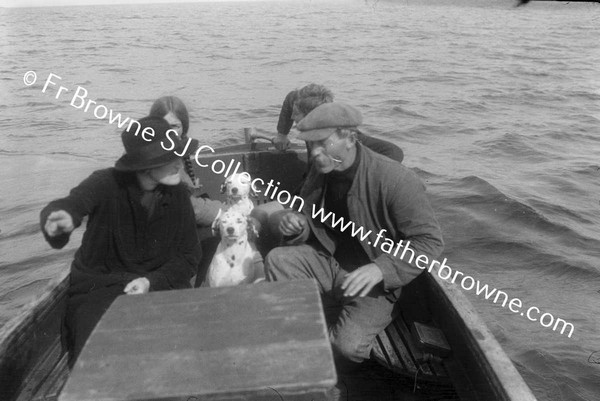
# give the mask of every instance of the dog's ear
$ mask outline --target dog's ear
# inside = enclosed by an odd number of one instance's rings
[[[259,221],[254,217],[248,215],[247,220],[247,227],[249,239],[252,240],[259,238],[259,233],[261,225]]]
[[[219,226],[220,224],[220,217],[223,213],[222,209],[219,209],[218,213],[216,217],[213,221],[211,225],[211,229],[213,237],[214,236],[219,236],[220,234]]]
[[[256,191],[255,191],[253,186],[252,183],[250,184],[249,197],[254,198],[258,198],[258,195]]]
[[[223,194],[226,192],[227,184],[227,180],[226,180],[221,184],[220,189],[220,193]]]
[[[246,177],[248,181],[247,183],[249,186],[249,197],[253,198],[257,198],[259,197],[257,192],[254,187],[254,183],[251,177],[248,173],[244,172],[245,176]],[[260,179],[261,181],[263,180],[261,179]]]
[[[254,189],[254,185],[251,180],[250,183],[250,193],[248,195],[249,197],[257,199],[258,198],[258,194]]]

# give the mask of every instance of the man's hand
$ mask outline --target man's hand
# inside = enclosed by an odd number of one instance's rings
[[[144,277],[139,278],[135,279],[128,283],[125,288],[124,291],[127,295],[141,294],[149,293],[150,283],[148,279]]]
[[[291,236],[301,234],[307,225],[307,218],[302,214],[294,212],[291,212],[284,215],[281,219],[279,225],[279,229],[281,233],[285,236]]]
[[[344,296],[349,297],[355,296],[357,294],[361,297],[366,296],[373,288],[376,285],[383,280],[383,274],[380,268],[374,263],[365,265],[346,275],[342,284],[341,287],[344,292]]]
[[[44,229],[48,236],[55,237],[64,233],[71,233],[74,229],[73,219],[69,213],[63,210],[59,210],[53,212],[49,214],[44,225]]]
[[[290,141],[287,135],[284,135],[279,133],[273,138],[272,142],[276,148],[278,150],[283,151],[287,149],[290,145]]]

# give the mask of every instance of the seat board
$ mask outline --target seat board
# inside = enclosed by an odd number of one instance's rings
[[[279,393],[286,399],[324,399],[325,392],[334,385],[337,379],[317,285],[312,279],[287,282],[265,283],[227,287],[154,292],[142,295],[118,297],[91,334],[60,397],[60,401],[208,399],[261,399]]]

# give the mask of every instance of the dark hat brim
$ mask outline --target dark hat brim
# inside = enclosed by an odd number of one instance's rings
[[[125,154],[115,162],[115,169],[122,171],[137,171],[151,169],[163,166],[181,158],[172,152],[168,152],[163,156],[150,160],[141,160],[137,158],[127,154]]]
[[[139,154],[135,154],[127,153],[122,155],[115,163],[115,169],[122,171],[137,171],[151,169],[163,166],[181,158],[181,155],[184,149],[184,144],[179,143],[177,147],[172,150],[168,151],[161,149],[160,153],[155,155],[150,158]],[[189,157],[189,153],[184,155]]]
[[[186,147],[179,136],[169,137],[170,126],[164,118],[149,116],[138,120],[138,126],[135,132],[129,128],[122,132],[121,136],[123,144],[125,148],[125,154],[115,162],[115,169],[123,171],[136,171],[156,168],[163,166],[179,159],[184,155],[184,151],[189,152],[192,147]],[[192,145],[191,140],[186,143]]]

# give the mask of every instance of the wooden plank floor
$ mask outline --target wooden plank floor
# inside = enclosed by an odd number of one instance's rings
[[[425,354],[416,343],[415,338],[409,328],[412,322],[401,315],[394,321],[376,338],[377,342],[372,352],[373,358],[384,370],[378,375],[393,381],[391,388],[401,387],[399,383],[403,383],[404,388],[413,387],[415,391],[404,395],[404,397],[416,397],[418,393],[430,394],[418,399],[432,399],[455,400],[459,399],[454,389],[447,369],[443,361],[427,359]],[[376,372],[380,371],[371,365],[370,369]]]
[[[459,399],[455,391],[447,386],[438,386],[432,383],[426,383],[419,380],[415,383],[414,377],[403,376],[389,370],[374,361],[366,361],[356,371],[339,375],[339,381],[333,394],[332,401],[425,401],[458,401]]]

